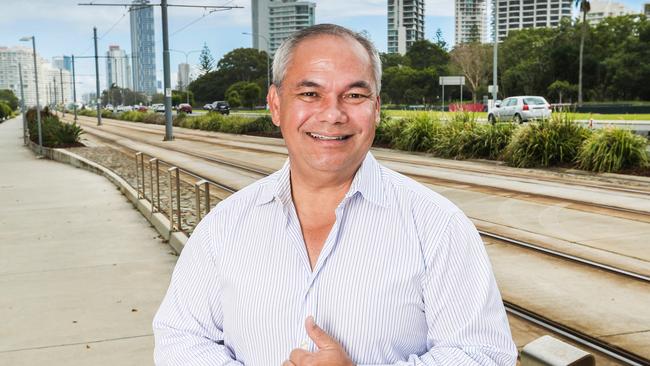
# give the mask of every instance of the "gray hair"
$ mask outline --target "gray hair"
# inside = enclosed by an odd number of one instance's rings
[[[273,74],[273,83],[276,87],[280,88],[295,49],[301,42],[309,38],[326,35],[341,37],[348,37],[356,41],[363,46],[369,56],[373,70],[373,75],[376,87],[377,94],[379,94],[381,87],[381,78],[382,74],[381,61],[378,52],[372,42],[363,35],[350,30],[344,27],[332,24],[318,24],[295,32],[285,39],[274,55],[272,68]]]

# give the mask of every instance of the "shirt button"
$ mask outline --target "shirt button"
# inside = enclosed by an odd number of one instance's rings
[[[299,348],[304,349],[302,350],[307,350],[308,352],[309,348],[309,345],[307,340],[303,340],[300,344]]]

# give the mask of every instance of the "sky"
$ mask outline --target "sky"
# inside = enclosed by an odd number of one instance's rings
[[[104,55],[110,45],[118,45],[130,55],[129,14],[126,7],[82,6],[77,4],[90,2],[128,4],[131,0],[2,0],[3,17],[0,21],[0,46],[10,47],[22,45],[31,46],[28,42],[18,42],[21,37],[35,35],[37,52],[43,58],[51,61],[52,57],[64,55],[86,56],[93,55],[93,26],[98,28],[98,50],[100,55]],[[205,43],[209,48],[216,62],[227,52],[240,47],[252,47],[251,36],[241,32],[252,32],[251,19],[251,0],[169,0],[169,4],[218,5],[241,6],[242,8],[210,13],[202,8],[169,7],[169,20],[170,48],[186,52],[200,50]],[[316,0],[316,23],[332,23],[342,25],[356,31],[367,31],[381,53],[387,50],[387,0]],[[425,38],[433,41],[437,29],[441,30],[447,44],[454,45],[454,0],[425,0]],[[77,95],[95,91],[94,59],[76,59]],[[160,8],[155,6],[154,13],[158,80],[162,80],[162,35]],[[185,56],[178,52],[170,52],[172,86],[176,86],[176,71],[179,63],[185,62]],[[630,8],[640,12],[644,3],[650,0],[618,0]],[[104,90],[106,68],[105,61],[100,60],[100,87]],[[193,52],[188,58],[190,64],[198,64],[199,52]],[[155,4],[160,0],[151,0]]]

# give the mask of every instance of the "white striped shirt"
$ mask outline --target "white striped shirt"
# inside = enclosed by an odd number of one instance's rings
[[[153,322],[155,337],[155,362],[161,365],[224,365],[279,366],[295,348],[317,349],[306,333],[304,322],[309,314],[329,334],[339,341],[356,365],[514,365],[517,355],[499,292],[482,242],[474,226],[460,210],[446,199],[416,182],[382,166],[368,153],[343,200],[336,209],[336,219],[312,272],[291,194],[289,162],[279,171],[241,190],[219,204],[198,225],[178,260],[168,292]]]

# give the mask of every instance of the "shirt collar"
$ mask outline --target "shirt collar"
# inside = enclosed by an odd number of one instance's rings
[[[369,151],[357,172],[345,197],[345,199],[352,197],[358,192],[367,200],[382,207],[388,207],[387,201],[384,196],[384,189],[381,169],[379,164]],[[272,175],[267,183],[262,185],[262,191],[256,202],[257,205],[262,205],[271,201],[276,198],[286,207],[292,200],[291,192],[290,173],[290,161],[288,158],[281,169]]]

